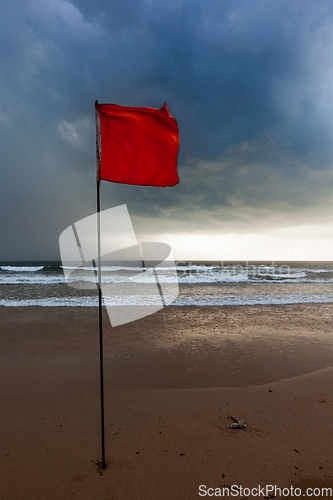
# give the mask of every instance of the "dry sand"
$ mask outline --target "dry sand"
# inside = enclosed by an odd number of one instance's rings
[[[0,308],[1,449],[0,498],[14,500],[63,499],[97,500],[122,499],[199,499],[199,485],[220,488],[237,485],[247,488],[269,485],[285,488],[314,488],[333,487],[333,364],[332,305],[311,305],[230,307],[170,307],[150,317],[112,329],[104,314],[105,360],[106,469],[101,476],[95,463],[101,458],[100,441],[98,336],[97,310],[93,308]],[[248,423],[246,429],[229,430],[232,415]],[[244,494],[230,498],[246,498]]]

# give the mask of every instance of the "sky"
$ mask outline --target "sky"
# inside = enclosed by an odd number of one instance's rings
[[[2,181],[0,185],[1,221],[0,261],[59,260],[59,236],[69,225],[96,212],[95,102],[160,108],[165,101],[180,127],[180,143],[178,167],[180,183],[172,188],[141,187],[101,182],[102,210],[126,203],[138,239],[142,241],[162,241],[172,245],[175,260],[333,260],[333,6],[331,1],[289,0],[122,0],[14,0],[2,3],[0,21],[0,141]]]

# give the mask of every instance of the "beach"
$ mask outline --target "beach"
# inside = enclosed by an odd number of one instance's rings
[[[333,308],[332,304],[294,304],[223,307],[168,307],[158,313],[129,324],[111,328],[106,312],[103,317],[104,336],[105,390],[106,470],[101,474],[96,462],[101,459],[100,424],[98,310],[90,307],[1,307],[1,445],[1,499],[71,499],[193,499],[227,488],[233,498],[252,497],[231,488],[235,486],[251,489],[270,485],[282,488],[300,488],[303,496],[308,488],[333,487],[333,441],[331,424],[333,411],[333,349],[331,319]],[[226,429],[232,422],[231,415],[247,424],[246,429]]]

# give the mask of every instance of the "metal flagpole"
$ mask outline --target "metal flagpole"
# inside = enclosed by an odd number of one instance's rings
[[[99,177],[100,159],[100,128],[99,117],[97,107],[98,102],[96,99],[95,104],[96,132],[96,149],[97,171],[97,223],[98,245],[98,278],[99,300],[99,329],[100,351],[100,384],[101,406],[101,435],[102,453],[101,468],[106,469],[105,452],[105,435],[104,412],[104,381],[103,358],[103,343],[102,320],[102,302],[101,279],[101,249],[100,226],[100,181]]]

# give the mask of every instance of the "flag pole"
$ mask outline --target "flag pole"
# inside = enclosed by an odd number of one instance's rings
[[[103,341],[102,318],[102,301],[101,278],[101,249],[100,226],[100,184],[99,171],[100,167],[101,139],[99,116],[97,106],[99,101],[95,100],[95,107],[96,131],[96,151],[97,173],[96,183],[97,187],[97,222],[98,256],[98,279],[99,301],[99,330],[100,352],[100,382],[101,416],[101,438],[102,458],[100,466],[102,470],[106,468],[105,453],[105,434],[104,411],[104,380],[103,357]]]

